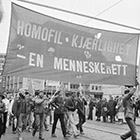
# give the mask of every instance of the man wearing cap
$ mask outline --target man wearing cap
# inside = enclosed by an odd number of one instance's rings
[[[130,131],[120,136],[121,140],[124,140],[129,138],[130,136],[132,139],[133,140],[137,140],[137,136],[136,127],[134,120],[135,114],[134,105],[131,99],[131,98],[134,94],[136,90],[136,87],[134,86],[135,87],[131,86],[133,87],[129,87],[125,90],[124,94],[123,103],[124,111],[124,115],[126,122],[128,125],[130,129]]]

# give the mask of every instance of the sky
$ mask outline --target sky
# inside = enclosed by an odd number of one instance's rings
[[[112,21],[112,22],[121,24],[133,27],[138,28],[139,30],[136,30],[119,26],[98,21],[99,20],[94,20],[90,18],[82,17],[76,15],[70,14],[55,10],[39,6],[35,6],[35,5],[23,2],[21,2],[17,0],[13,0],[12,2],[13,2],[44,14],[60,19],[74,23],[90,27],[115,31],[133,33],[140,33],[140,22],[140,18],[138,17],[138,13],[140,13],[140,0],[103,0],[68,0],[25,0],[27,1],[58,8],[89,16],[94,17],[108,21]],[[2,3],[4,15],[2,22],[0,25],[0,53],[6,53],[9,34],[10,20],[11,10],[11,0],[2,0]]]

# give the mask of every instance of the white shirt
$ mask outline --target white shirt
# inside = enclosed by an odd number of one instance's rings
[[[9,104],[9,100],[6,98],[2,100],[5,105],[5,112],[8,112]]]

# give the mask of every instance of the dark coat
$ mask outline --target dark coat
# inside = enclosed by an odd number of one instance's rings
[[[110,116],[115,116],[116,112],[116,108],[117,102],[115,100],[111,99],[108,101],[108,106],[109,112],[108,112]]]
[[[82,101],[79,97],[77,101],[77,106],[78,114],[84,116],[85,116],[85,105],[87,105],[87,103],[85,99],[82,99]]]
[[[52,106],[55,107],[54,113],[59,114],[64,114],[66,109],[65,110],[65,106],[64,103],[65,105],[64,98],[63,97],[57,96],[55,97],[54,97],[53,101],[51,103]]]
[[[96,103],[96,116],[99,117],[101,116],[101,101],[100,101]]]
[[[37,96],[34,101],[34,112],[37,114],[43,114],[44,112],[44,105],[43,102],[44,104],[44,99],[39,97],[40,96]]]
[[[18,117],[19,116],[21,112],[21,108],[19,107],[21,107],[20,100],[16,98],[15,97],[14,102],[12,108],[12,112],[14,116]]]
[[[129,118],[134,119],[135,118],[134,107],[133,100],[132,102],[131,98],[135,92],[136,90],[136,88],[133,88],[129,93],[124,96],[123,100],[124,114],[125,118]]]
[[[102,101],[101,106],[101,115],[104,116],[108,116],[108,112],[109,108],[108,110],[108,105],[107,101]]]
[[[68,111],[75,111],[76,110],[76,106],[75,99],[71,97],[72,98],[68,98],[65,103],[65,106]]]

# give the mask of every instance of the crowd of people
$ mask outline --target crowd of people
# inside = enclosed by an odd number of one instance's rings
[[[17,92],[13,93],[9,93],[5,92],[2,94],[0,94],[0,137],[6,133],[6,129],[10,127],[13,133],[17,135],[19,140],[23,140],[22,132],[27,131],[31,133],[33,137],[36,135],[36,132],[39,132],[39,140],[44,140],[43,135],[44,130],[48,132],[51,125],[51,135],[54,139],[58,136],[55,134],[58,120],[60,121],[62,133],[64,139],[69,139],[73,135],[74,138],[78,138],[80,135],[84,135],[83,125],[87,120],[93,120],[93,110],[95,110],[96,121],[99,121],[122,124],[123,122],[124,114],[123,95],[120,97],[118,96],[114,98],[110,95],[108,101],[105,97],[100,98],[96,98],[93,96],[88,95],[88,96],[81,91],[75,92],[69,92],[71,91],[64,92],[63,90],[59,90],[53,94],[50,92],[36,91],[34,95],[31,94],[26,90],[21,89]],[[132,97],[133,104],[135,109],[135,113],[134,120],[139,116],[140,112],[140,99],[138,98]],[[77,125],[74,118],[75,114],[75,111],[78,117],[78,122]]]
[[[96,119],[96,121],[100,121],[113,123],[117,122],[119,124],[123,124],[124,120],[124,108],[122,103],[123,101],[124,95],[114,97],[114,99],[110,94],[108,101],[107,99],[103,97],[102,99],[100,98],[96,99],[96,101],[95,101],[91,98],[90,102],[89,103],[89,109],[88,113],[89,111],[88,119],[92,120],[93,118],[92,114],[94,108],[95,109],[96,109],[95,113]],[[140,112],[140,98],[138,97],[134,98],[133,96],[133,102],[135,110],[135,120],[138,116],[139,118]]]

